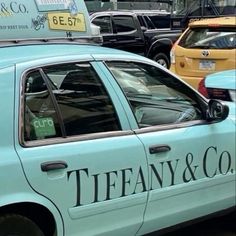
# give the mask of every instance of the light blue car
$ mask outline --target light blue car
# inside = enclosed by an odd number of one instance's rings
[[[198,91],[203,94],[203,95],[209,99],[218,99],[223,101],[228,105],[230,109],[229,112],[232,119],[236,120],[236,70],[226,70],[224,71],[223,71],[207,75],[199,84],[199,86]]]
[[[235,69],[233,70],[228,70],[215,73],[206,76],[204,80],[202,81],[200,86],[199,91],[211,99],[220,99],[220,100],[236,102],[236,71]]]
[[[89,28],[89,22],[80,11],[85,1],[78,1],[82,6],[76,7],[75,2],[62,0],[52,1],[13,1],[5,0],[3,6],[8,10],[0,14],[1,30],[15,32],[15,39],[9,39],[5,33],[0,34],[0,50],[0,229],[0,235],[43,236],[106,236],[136,236],[173,227],[214,214],[227,212],[235,208],[236,191],[235,158],[235,122],[229,114],[229,107],[220,101],[206,99],[191,87],[180,80],[173,74],[153,61],[141,56],[91,44],[90,39],[93,35],[85,35]],[[49,26],[48,39],[40,38],[40,30],[44,31]],[[33,11],[29,18],[31,5],[37,3],[39,12]],[[36,30],[37,37],[23,38]],[[60,29],[69,29],[59,37]],[[60,11],[55,11],[55,4],[59,4]],[[74,30],[79,31],[73,39]],[[45,16],[46,9],[50,11],[49,15]],[[13,24],[11,20],[19,16]],[[35,20],[32,30],[32,19]],[[80,12],[76,15],[77,7]]]

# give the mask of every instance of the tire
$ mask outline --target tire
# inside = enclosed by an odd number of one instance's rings
[[[170,66],[170,62],[168,57],[163,53],[157,53],[157,54],[153,56],[153,60],[155,61],[164,67],[168,69]]]
[[[23,216],[14,214],[6,214],[8,215],[0,216],[0,236],[45,236],[38,226],[32,221],[29,219]]]

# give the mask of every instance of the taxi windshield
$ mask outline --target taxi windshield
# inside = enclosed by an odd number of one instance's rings
[[[179,44],[181,47],[188,48],[210,49],[234,49],[236,46],[236,28],[228,28],[230,27],[224,28],[209,28],[204,27],[200,28],[190,28],[189,30],[184,37],[180,40]]]

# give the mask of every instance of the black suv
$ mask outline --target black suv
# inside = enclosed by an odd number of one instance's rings
[[[170,13],[165,11],[155,11],[141,10],[131,11],[124,10],[120,11],[106,11],[91,13],[90,18],[92,23],[100,27],[101,33],[103,37],[103,46],[120,49],[143,55],[156,61],[168,69],[170,65],[170,58],[169,53],[172,46],[172,42],[181,34],[180,30],[178,30],[176,35],[172,33],[172,37],[176,37],[174,39],[165,37],[163,41],[163,34],[169,32],[170,32]],[[157,35],[162,35],[161,43]]]

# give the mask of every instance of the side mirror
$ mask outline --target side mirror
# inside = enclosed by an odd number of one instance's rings
[[[224,104],[217,100],[213,100],[213,99],[209,101],[208,105],[208,109],[207,120],[210,121],[219,121],[223,120],[227,118],[229,113],[229,109],[227,105]]]
[[[141,26],[141,31],[143,32],[147,31],[147,27],[143,26]]]

